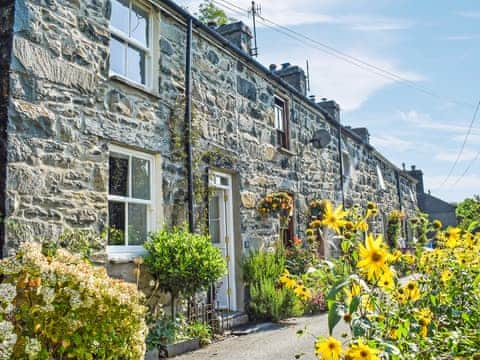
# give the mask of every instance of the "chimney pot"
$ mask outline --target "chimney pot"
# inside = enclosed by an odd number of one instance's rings
[[[404,163],[402,163],[402,168],[405,172],[406,168],[406,164]]]
[[[315,103],[316,102],[316,98],[315,95],[310,95],[309,98],[309,100]]]
[[[250,29],[247,25],[240,21],[231,23],[219,26],[215,30],[225,38],[239,49],[250,55],[251,50],[252,46],[252,33]]]
[[[269,67],[269,68],[271,72],[275,72],[277,68],[277,65],[275,64],[271,64]]]
[[[289,68],[291,64],[288,62],[281,64],[282,68],[282,70]]]
[[[416,169],[416,165],[412,165],[411,167],[412,171],[415,171]]]

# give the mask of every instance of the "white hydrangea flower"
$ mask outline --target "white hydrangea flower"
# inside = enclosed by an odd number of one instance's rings
[[[17,336],[14,331],[14,327],[12,323],[7,321],[0,321],[0,359],[10,359],[15,345],[17,341]]]
[[[17,294],[15,285],[8,283],[4,283],[0,284],[0,301],[5,304],[7,303],[11,303],[15,298]]]

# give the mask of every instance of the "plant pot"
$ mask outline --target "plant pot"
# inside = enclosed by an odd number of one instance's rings
[[[200,348],[199,341],[198,339],[193,339],[191,340],[187,340],[182,342],[166,345],[162,345],[160,348],[160,358],[170,358],[188,352],[196,350]]]

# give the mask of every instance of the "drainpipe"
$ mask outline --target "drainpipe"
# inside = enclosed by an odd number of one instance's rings
[[[343,163],[342,151],[341,138],[341,131],[342,127],[339,121],[338,126],[338,137],[337,135],[338,141],[338,150],[340,166],[340,181],[341,189],[342,207],[345,208],[345,203],[344,184]]]
[[[399,203],[399,210],[402,211],[402,199],[401,194],[400,179],[400,175],[398,169],[396,172],[396,178],[397,192]]]
[[[193,168],[192,161],[193,157],[192,152],[192,113],[191,84],[192,42],[192,32],[193,22],[191,17],[189,17],[188,21],[186,37],[186,53],[185,76],[185,115],[186,143],[187,165],[187,186],[188,218],[189,230],[192,234],[195,228],[194,219],[194,199],[193,176]]]

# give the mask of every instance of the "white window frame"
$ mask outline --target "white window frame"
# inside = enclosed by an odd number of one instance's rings
[[[156,156],[134,150],[128,149],[114,145],[109,145],[109,159],[112,154],[124,155],[129,157],[129,173],[128,196],[110,195],[108,188],[108,202],[113,201],[127,204],[140,204],[147,205],[147,233],[157,230],[159,223],[155,220],[159,214],[158,210],[159,192],[154,185],[158,183],[157,169],[159,166]],[[132,157],[150,161],[150,200],[131,198],[132,190]],[[115,260],[119,261],[126,260],[131,260],[135,257],[146,253],[143,245],[128,245],[128,205],[125,208],[125,245],[107,245],[107,253],[110,260]]]
[[[285,123],[286,101],[281,98],[275,95],[274,100],[275,122],[274,126],[276,130],[280,130],[280,131],[285,133]],[[283,106],[281,106],[277,105],[277,101],[281,102]]]
[[[376,167],[377,174],[378,180],[378,182],[380,189],[384,191],[387,190],[387,189],[384,178],[383,173],[381,169],[379,164],[377,164]]]
[[[157,31],[156,26],[157,21],[156,21],[155,11],[153,8],[143,1],[135,0],[129,0],[129,30],[130,28],[132,5],[134,4],[142,9],[149,14],[148,17],[148,35],[147,33],[149,47],[146,47],[138,41],[122,31],[114,27],[111,22],[109,23],[110,39],[114,36],[121,40],[127,48],[129,44],[145,53],[145,84],[136,81],[123,74],[115,73],[110,67],[109,74],[110,77],[114,76],[123,79],[128,82],[132,82],[149,90],[153,90],[154,84],[153,78],[154,72],[154,60],[153,55],[155,51],[155,42],[154,35]],[[125,69],[128,69],[128,51],[125,51]]]

